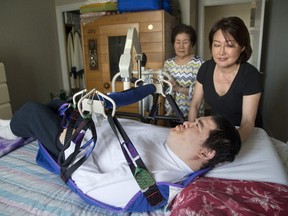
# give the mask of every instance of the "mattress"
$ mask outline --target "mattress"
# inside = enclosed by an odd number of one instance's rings
[[[70,190],[60,178],[41,167],[36,164],[35,157],[38,150],[38,145],[35,140],[31,143],[23,146],[8,154],[1,158],[0,163],[0,170],[1,174],[0,181],[0,215],[14,215],[29,216],[33,215],[50,216],[70,216],[74,215],[80,216],[105,215],[109,216],[116,215],[137,215],[141,216],[150,215],[155,216],[164,214],[163,210],[154,211],[153,213],[117,213],[94,206],[88,204],[84,201],[76,194]]]

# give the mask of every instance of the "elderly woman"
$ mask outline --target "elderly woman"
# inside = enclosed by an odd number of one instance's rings
[[[179,108],[183,114],[184,117],[187,117],[188,115],[190,105],[193,91],[198,71],[203,61],[200,57],[195,55],[193,52],[193,48],[195,45],[197,40],[196,33],[193,27],[185,24],[181,24],[172,29],[171,40],[174,48],[175,56],[171,58],[166,60],[164,64],[163,71],[167,72],[172,78],[170,81],[173,87],[174,95],[174,99]],[[200,116],[203,116],[205,107],[201,106],[200,111]],[[166,111],[169,112],[170,107],[166,102]]]

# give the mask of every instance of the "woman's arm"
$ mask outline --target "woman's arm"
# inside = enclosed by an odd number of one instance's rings
[[[173,90],[173,91],[183,94],[187,96],[189,95],[189,88],[179,86],[175,80],[169,79],[171,80],[167,80],[171,83]]]
[[[259,103],[261,97],[261,93],[257,93],[257,94],[245,96],[243,96],[242,114],[242,118],[240,127],[238,129],[239,132],[241,137],[241,141],[243,141],[247,139],[251,134],[255,125],[255,121],[258,109]]]
[[[198,113],[199,109],[204,97],[204,93],[202,84],[197,81],[196,81],[191,103],[190,106],[188,118],[189,121],[193,121],[198,117]]]

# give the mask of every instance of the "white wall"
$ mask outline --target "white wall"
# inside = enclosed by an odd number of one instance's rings
[[[178,0],[180,8],[181,14],[181,19],[182,23],[193,26],[196,30],[197,28],[197,0]]]
[[[203,58],[206,60],[211,58],[210,50],[209,47],[208,35],[211,28],[216,21],[224,17],[235,16],[241,17],[242,19],[248,28],[250,25],[250,18],[251,4],[236,4],[238,5],[232,4],[234,5],[214,6],[205,7],[205,12],[204,10],[205,16],[205,20],[204,37],[205,35],[204,44],[204,54]]]
[[[187,10],[187,8],[190,9],[191,1],[189,0],[180,0],[179,3],[181,14],[181,22],[188,25],[192,24],[190,22],[190,10]]]

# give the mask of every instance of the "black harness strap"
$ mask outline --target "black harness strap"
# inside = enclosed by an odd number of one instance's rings
[[[75,124],[79,115],[78,109],[74,108],[73,112],[68,125],[65,137],[65,141],[62,149],[58,157],[58,163],[61,168],[61,177],[65,183],[70,178],[73,172],[85,162],[91,153],[94,148],[97,141],[97,135],[95,126],[93,121],[91,117],[84,118],[77,128],[74,129]],[[88,128],[92,133],[92,137],[85,145],[81,146],[84,135]],[[65,160],[65,152],[70,146],[73,140],[75,144],[75,148],[72,154],[70,154]],[[78,154],[84,149],[90,147],[82,157],[73,164]]]
[[[58,164],[63,164],[65,159],[64,152],[68,147],[69,149],[70,144],[69,139],[70,141],[72,140],[72,136],[75,124],[76,124],[77,119],[79,115],[79,113],[78,109],[74,108],[73,109],[73,110],[68,122],[66,129],[66,133],[64,141],[64,144],[62,150],[59,155],[58,160]],[[64,117],[66,118],[65,114]],[[73,139],[75,136],[74,134],[74,136]]]
[[[167,93],[166,97],[173,110],[174,110],[176,114],[180,120],[181,124],[182,123],[186,120],[185,119],[182,112],[181,111],[173,98],[172,95],[168,94]]]
[[[183,114],[179,108],[171,94],[166,94],[166,97],[168,101],[175,113],[176,113],[177,117],[165,116],[160,116],[159,113],[160,113],[159,111],[158,102],[159,94],[155,94],[153,100],[153,104],[149,113],[149,118],[156,119],[169,120],[173,119],[174,120],[178,120],[179,119],[182,124],[185,120]],[[178,116],[178,119],[177,118]]]
[[[137,151],[120,123],[116,117],[108,116],[108,121],[120,144],[121,148],[129,166],[132,173],[141,190],[148,201],[153,207],[161,203],[165,200],[158,188],[155,181],[149,172]],[[118,130],[124,141],[121,142],[117,131]]]

